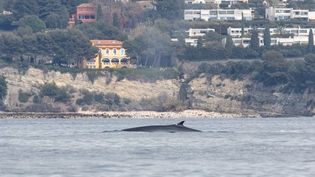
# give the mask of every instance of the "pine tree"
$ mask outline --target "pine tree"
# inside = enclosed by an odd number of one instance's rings
[[[267,26],[264,31],[264,45],[266,48],[270,48],[271,44],[271,39],[270,30],[269,26]]]
[[[308,46],[308,50],[311,54],[313,52],[314,46],[314,40],[313,31],[311,28],[309,32]]]
[[[250,45],[250,49],[251,48],[255,50],[258,50],[260,45],[259,44],[259,37],[258,32],[256,28],[254,28],[251,35]]]

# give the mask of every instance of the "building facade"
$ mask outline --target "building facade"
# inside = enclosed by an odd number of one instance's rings
[[[278,35],[278,36],[282,35],[293,36],[308,36],[311,29],[307,28],[295,27],[297,28],[270,28],[270,35],[273,36]],[[232,37],[241,37],[242,35],[242,28],[235,28],[229,27],[227,30],[227,34],[231,36]],[[244,35],[247,36],[251,35],[251,33],[253,30],[254,29],[250,27],[248,28],[244,28]],[[265,28],[256,28],[260,36],[264,36],[263,35]],[[313,34],[315,34],[315,30],[313,28]]]
[[[215,29],[209,28],[199,29],[201,28],[196,29],[198,28],[191,28],[187,31],[186,32],[188,37],[196,38],[205,36],[207,33],[211,32],[215,32]]]
[[[240,21],[243,19],[249,21],[254,19],[254,11],[251,9],[212,9],[208,10],[200,9],[188,9],[184,11],[184,19],[190,21],[196,21],[201,20],[205,21],[218,20],[226,21],[227,20],[233,20]]]
[[[299,45],[306,45],[308,44],[310,29],[297,27],[298,28],[270,28],[271,41],[271,45],[275,45],[290,46],[298,44]],[[231,28],[230,26],[227,30],[227,34],[231,36],[234,44],[236,46],[248,47],[250,43],[250,38],[251,32],[254,30],[251,28],[244,28],[244,34],[242,37],[242,29],[240,28]],[[256,29],[258,32],[259,36],[259,40],[260,46],[264,46],[264,41],[263,37],[265,28],[258,28]],[[315,29],[312,29],[313,33],[314,35],[315,33]]]
[[[77,20],[83,23],[87,23],[96,22],[97,14],[97,10],[95,5],[91,3],[84,3],[78,6],[77,5],[76,12],[76,20]]]
[[[126,52],[126,50],[123,46],[123,42],[115,40],[91,40],[92,45],[98,48],[99,50],[94,59],[86,62],[85,67],[91,69],[96,69],[115,68],[125,68],[130,67],[130,60]]]
[[[307,21],[311,20],[315,20],[315,11],[311,11],[303,9],[284,8],[270,7],[268,8],[266,8],[265,14],[265,18],[271,21],[287,21],[291,19],[295,19]]]
[[[210,3],[219,5],[222,4],[231,4],[244,3],[248,3],[248,0],[185,0],[185,3],[188,4],[209,4],[207,3],[211,4]]]

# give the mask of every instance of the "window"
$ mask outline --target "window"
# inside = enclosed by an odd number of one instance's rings
[[[121,55],[124,55],[125,53],[125,51],[122,47],[120,50]]]
[[[105,65],[109,65],[110,63],[110,59],[106,58],[102,59],[102,61]]]
[[[105,51],[108,56],[110,53],[109,49],[105,49],[107,50]]]
[[[128,59],[127,58],[123,58],[122,60],[121,58],[121,63],[126,65],[127,63],[128,65]]]
[[[118,64],[119,63],[119,59],[115,58],[113,58],[112,61],[113,64]]]
[[[113,54],[116,55],[117,53],[117,49],[113,49]]]
[[[210,15],[217,15],[217,11],[210,11]]]

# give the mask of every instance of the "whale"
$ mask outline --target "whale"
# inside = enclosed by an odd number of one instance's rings
[[[184,126],[184,122],[186,121],[182,121],[176,124],[166,125],[157,125],[145,126],[130,128],[121,130],[121,131],[130,132],[166,132],[170,133],[181,132],[201,132],[200,130],[194,129]]]

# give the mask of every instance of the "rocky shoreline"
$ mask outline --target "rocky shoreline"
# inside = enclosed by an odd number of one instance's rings
[[[144,111],[140,111],[118,112],[89,112],[67,113],[44,113],[22,112],[4,112],[0,113],[0,119],[8,118],[21,119],[36,119],[61,118],[65,119],[78,118],[172,118],[176,119],[187,118],[246,118],[254,118],[261,117],[258,115],[252,115],[232,114],[226,113],[208,112],[200,110],[188,110],[180,112],[164,112]]]

